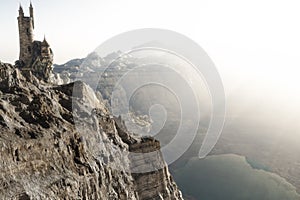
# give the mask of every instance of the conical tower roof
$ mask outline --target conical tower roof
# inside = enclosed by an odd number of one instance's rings
[[[46,37],[44,35],[44,40],[42,42],[42,46],[46,46],[49,47],[50,46],[46,40]]]

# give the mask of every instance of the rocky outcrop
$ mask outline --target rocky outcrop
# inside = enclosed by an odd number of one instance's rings
[[[30,73],[25,75],[11,65],[0,63],[0,145],[0,195],[2,199],[16,199],[20,200],[33,199],[161,199],[182,199],[181,194],[171,176],[159,150],[160,146],[158,141],[148,137],[144,138],[128,133],[121,119],[112,117],[98,95],[94,93],[84,82],[77,82],[59,86],[48,84],[40,80]],[[152,166],[157,166],[156,170],[145,172],[131,169],[144,168],[150,164]],[[151,157],[147,157],[148,152],[154,152]],[[132,158],[131,153],[141,153],[147,154],[136,154]]]

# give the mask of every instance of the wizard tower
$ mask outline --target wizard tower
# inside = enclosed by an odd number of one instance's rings
[[[16,66],[24,72],[33,74],[39,78],[46,80],[48,80],[50,76],[52,70],[53,58],[53,53],[48,43],[45,38],[42,42],[40,41],[35,41],[33,32],[34,30],[34,15],[33,17],[34,10],[31,2],[30,4],[29,11],[29,16],[25,16],[22,6],[20,4],[19,11],[18,22],[19,34],[20,50],[19,59],[16,63]]]

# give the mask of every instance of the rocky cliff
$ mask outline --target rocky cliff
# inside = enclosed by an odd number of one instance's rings
[[[148,137],[141,138],[128,132],[122,123],[121,119],[112,117],[98,95],[94,93],[84,82],[77,82],[58,86],[43,82],[30,73],[23,74],[12,65],[0,63],[0,170],[0,193],[1,199],[16,199],[20,200],[35,199],[168,199],[182,199],[181,194],[169,173],[159,150],[160,146],[158,141]],[[156,170],[144,171],[150,165]],[[130,156],[130,152],[137,153],[138,156]],[[151,157],[147,156],[149,152],[155,152]]]

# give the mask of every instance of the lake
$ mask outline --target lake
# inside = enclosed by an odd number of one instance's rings
[[[244,157],[231,154],[227,155],[219,155],[209,156],[204,159],[193,158],[188,161],[186,165],[172,171],[172,174],[177,184],[187,199],[212,200],[281,200],[300,200],[300,196],[296,191],[295,187],[294,187],[284,179],[275,174],[260,169],[252,168]]]

